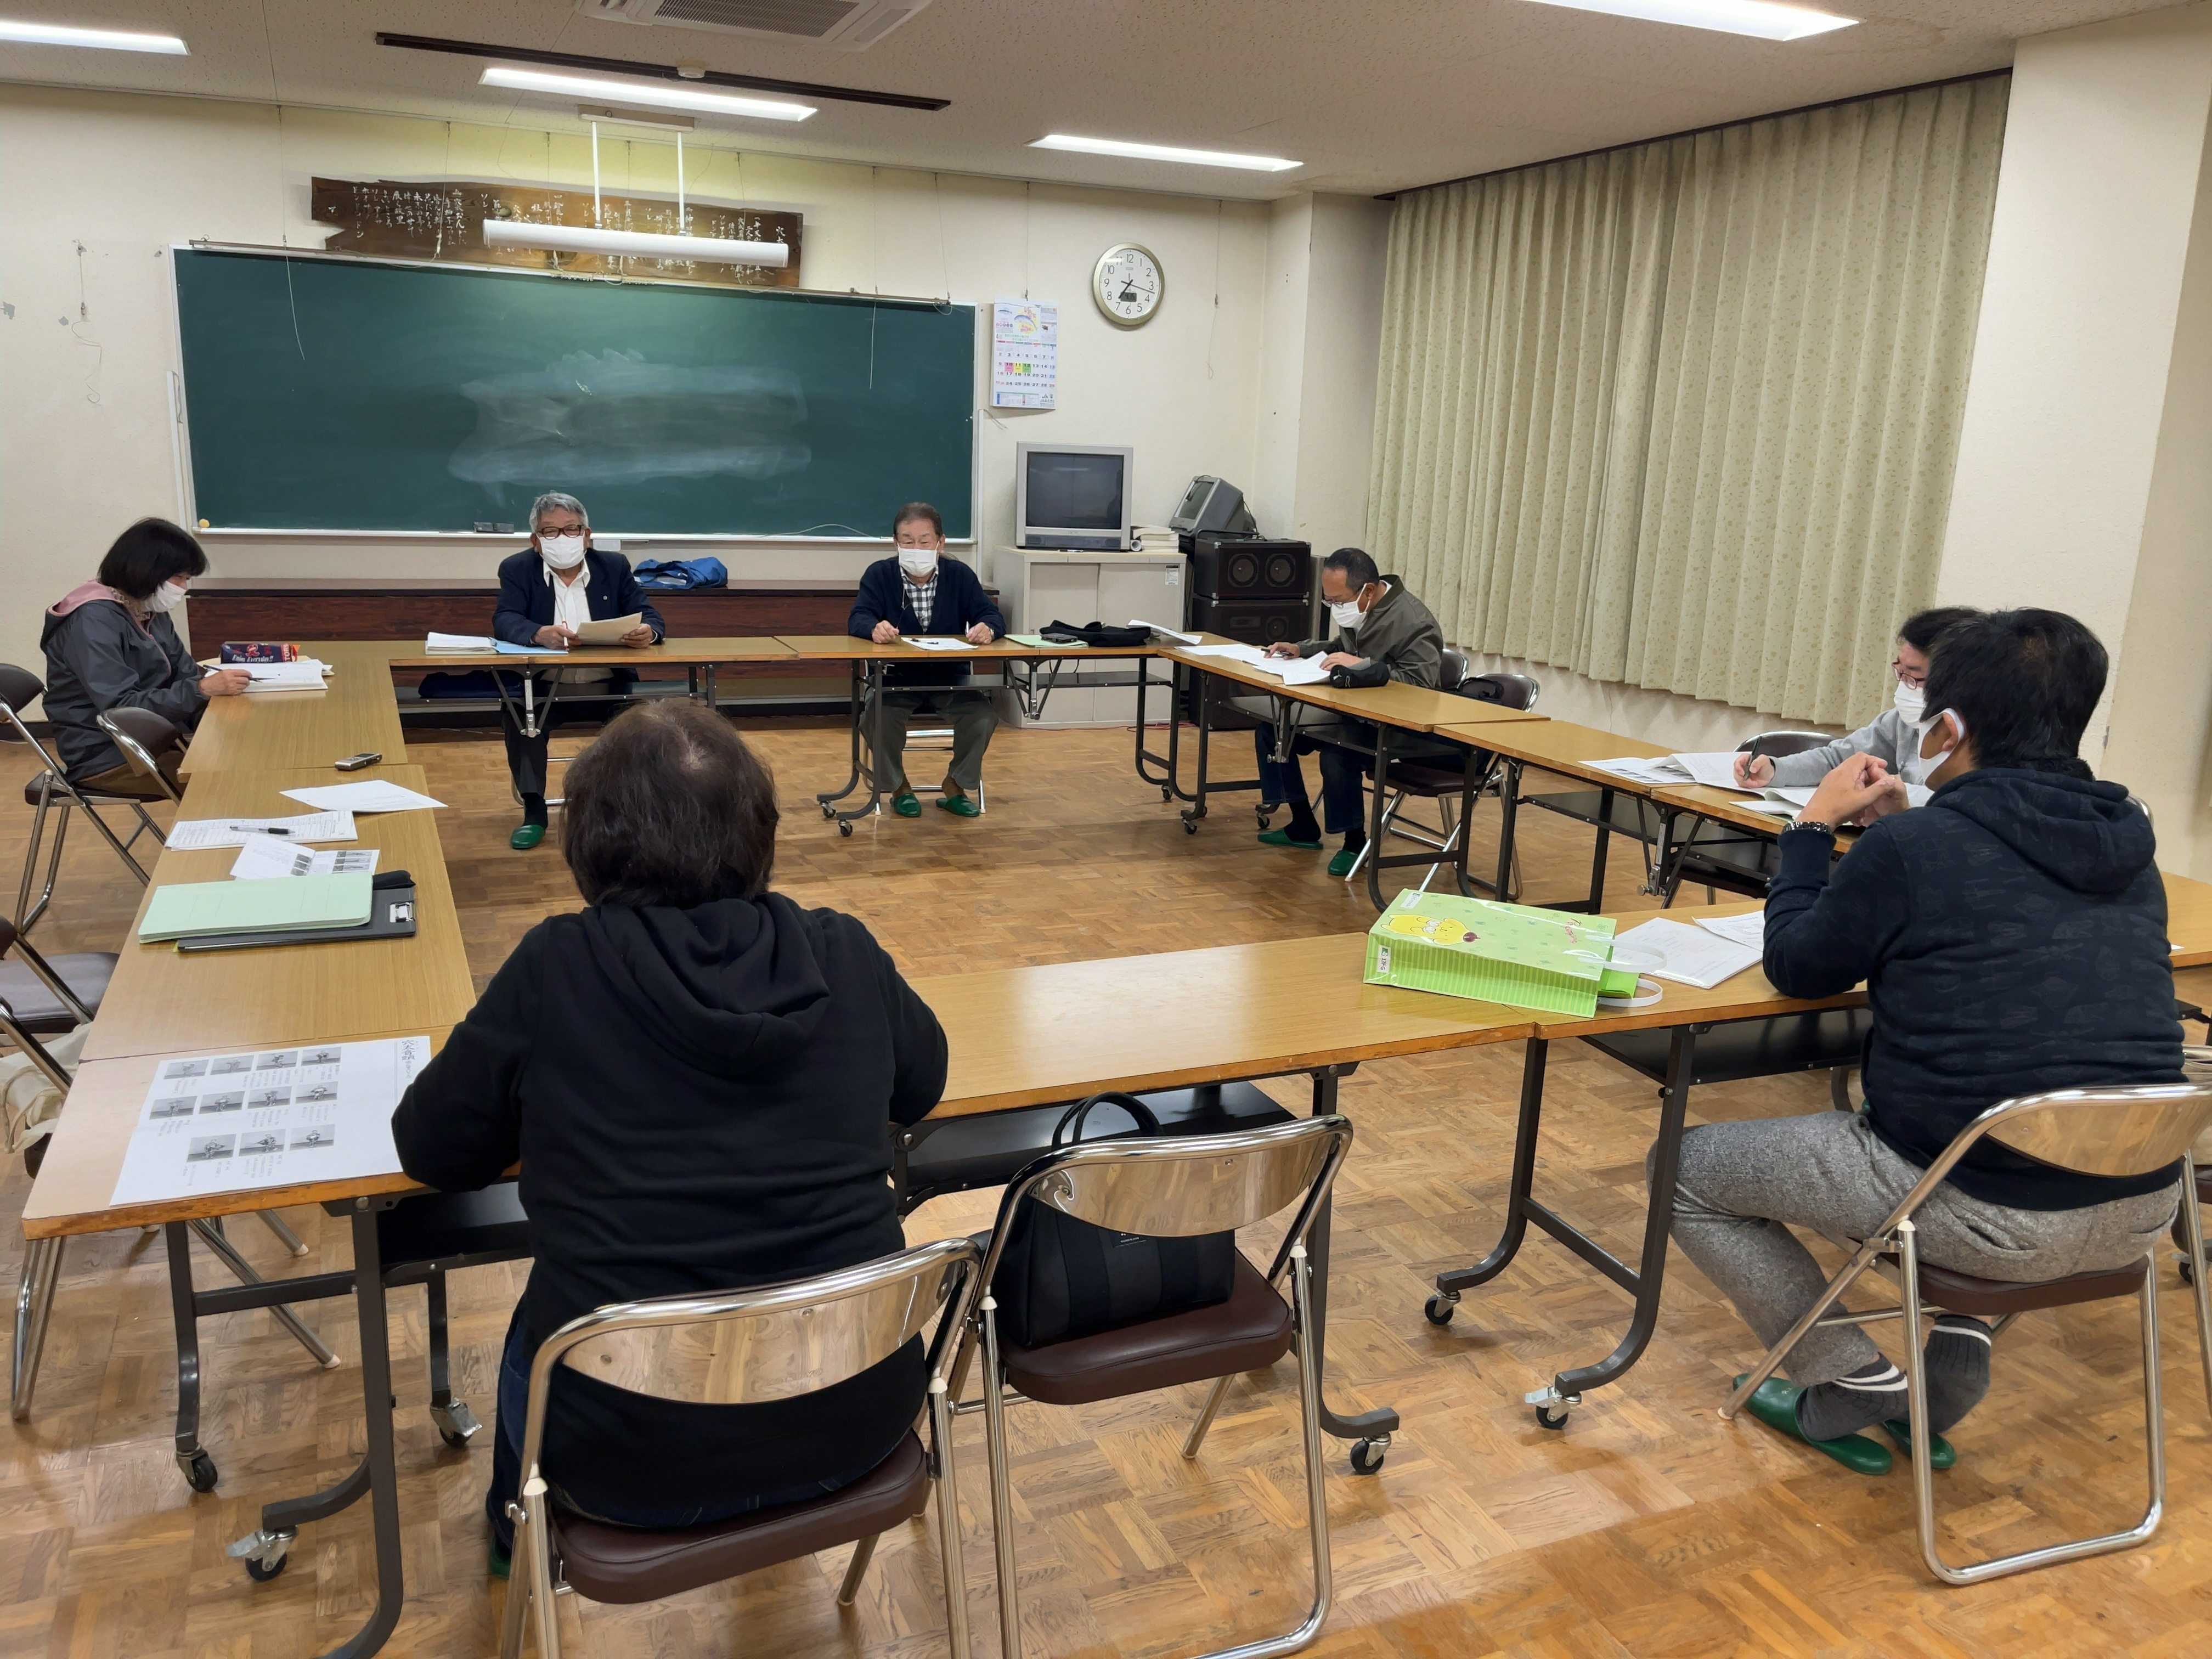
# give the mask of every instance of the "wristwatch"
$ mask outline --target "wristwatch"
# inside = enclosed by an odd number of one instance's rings
[[[1801,817],[1793,820],[1790,827],[1795,830],[1810,830],[1827,835],[1832,839],[1837,834],[1835,826],[1828,823]]]

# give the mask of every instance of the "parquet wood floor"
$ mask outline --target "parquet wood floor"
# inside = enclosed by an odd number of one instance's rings
[[[2149,1548],[1964,1591],[1941,1589],[1917,1563],[1905,1472],[1867,1480],[1715,1411],[1754,1345],[1727,1306],[1677,1257],[1658,1336],[1626,1385],[1595,1395],[1561,1435],[1537,1429],[1519,1399],[1556,1368],[1607,1352],[1626,1322],[1626,1298],[1540,1238],[1442,1331],[1420,1318],[1427,1275],[1484,1251],[1498,1226],[1520,1056],[1509,1048],[1373,1064],[1342,1091],[1360,1136],[1340,1184],[1330,1368],[1334,1396],[1352,1407],[1392,1402],[1407,1421],[1378,1479],[1352,1479],[1331,1443],[1337,1607],[1315,1653],[1331,1656],[2116,1655],[2173,1659],[2212,1652],[2212,1438],[2180,1293],[2165,1295],[2170,1475],[2166,1524]],[[261,1313],[210,1322],[205,1435],[224,1472],[217,1495],[191,1495],[169,1458],[172,1338],[159,1250],[133,1232],[71,1242],[33,1419],[0,1431],[0,1654],[140,1659],[295,1659],[342,1639],[368,1607],[368,1518],[359,1510],[310,1528],[283,1577],[255,1586],[222,1553],[265,1502],[331,1480],[362,1445],[352,1320],[343,1302],[306,1310],[348,1363],[324,1374]],[[758,732],[786,800],[779,884],[864,917],[910,973],[1120,954],[1364,927],[1365,899],[1321,874],[1319,856],[1256,848],[1244,805],[1228,805],[1194,837],[1128,769],[1125,734],[1001,731],[992,749],[985,818],[878,819],[841,841],[810,799],[842,775],[842,732],[792,723]],[[1196,1390],[1073,1411],[1025,1404],[1011,1412],[1027,1647],[1036,1656],[1173,1655],[1285,1629],[1307,1605],[1293,1378],[1285,1364],[1239,1383],[1198,1463],[1176,1455]],[[2132,1519],[2142,1493],[2132,1316],[2117,1306],[2025,1318],[2001,1343],[1996,1386],[1941,1486],[1956,1548],[2008,1547]],[[858,1607],[841,1616],[832,1601],[843,1551],[641,1609],[562,1603],[568,1634],[599,1656],[759,1652],[934,1656],[944,1650],[934,1550],[920,1523],[884,1539]],[[393,1297],[409,1602],[392,1655],[489,1653],[502,1591],[484,1578],[481,1495],[490,1450],[447,1451],[426,1419],[421,1298]],[[477,736],[410,744],[442,800],[441,830],[479,981],[539,915],[577,903],[554,849],[509,853],[510,809],[497,742]],[[1632,1245],[1654,1091],[1607,1060],[1571,1047],[1553,1056],[1542,1188],[1620,1251]],[[456,1384],[489,1421],[495,1353],[522,1273],[493,1267],[454,1277]],[[47,946],[113,947],[135,901],[103,847],[76,837]],[[981,1420],[958,1429],[970,1609],[979,1655],[996,1651]],[[1572,825],[1531,812],[1522,844],[1535,896],[1571,894],[1585,878],[1589,843]],[[1794,1079],[1699,1091],[1692,1110],[1704,1119],[1826,1109],[1821,1084]],[[988,1194],[937,1203],[914,1218],[916,1238],[983,1224]],[[343,1265],[343,1238],[311,1211],[290,1216],[323,1266]],[[234,1237],[266,1272],[289,1267],[264,1231],[247,1224]],[[16,869],[26,814],[0,813],[0,875]],[[21,757],[0,750],[0,799],[20,799]],[[1616,848],[1612,902],[1629,905],[1634,872]],[[15,1214],[26,1188],[18,1166],[0,1189],[0,1213]],[[21,1239],[7,1228],[0,1281],[13,1285]]]

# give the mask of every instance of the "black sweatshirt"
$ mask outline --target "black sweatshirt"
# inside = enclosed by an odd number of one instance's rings
[[[1868,828],[1831,873],[1832,836],[1809,830],[1786,831],[1765,910],[1765,969],[1772,984],[1790,996],[1826,997],[1865,980],[1873,1016],[1863,1073],[1871,1128],[1892,1149],[1923,1168],[1982,1110],[2006,1098],[2064,1088],[2181,1082],[2181,1030],[2175,1016],[2165,897],[2148,817],[2119,785],[2049,771],[1982,768],[1943,785],[1923,808],[1886,816]],[[1984,1139],[1949,1177],[1971,1197],[2021,1210],[2068,1210],[2149,1192],[2179,1179],[2179,1166],[2146,1176],[2108,1178],[2060,1170]]]
[[[444,1191],[481,1188],[516,1162],[536,1259],[521,1306],[533,1346],[571,1318],[609,1302],[764,1285],[852,1266],[904,1248],[890,1186],[890,1125],[915,1122],[938,1101],[945,1079],[946,1042],[938,1021],[857,919],[772,894],[684,910],[603,906],[548,919],[528,933],[398,1108],[392,1127],[404,1170]],[[565,1371],[558,1379],[544,1457],[549,1476],[588,1509],[677,1509],[791,1487],[860,1468],[888,1450],[913,1423],[925,1399],[920,1347],[915,1343],[889,1360],[815,1396],[739,1407],[649,1401]]]

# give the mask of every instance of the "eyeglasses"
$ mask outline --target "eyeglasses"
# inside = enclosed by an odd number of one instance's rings
[[[1899,681],[1908,687],[1919,690],[1924,685],[1925,672],[1911,670],[1904,665],[1901,659],[1893,659],[1890,665]]]

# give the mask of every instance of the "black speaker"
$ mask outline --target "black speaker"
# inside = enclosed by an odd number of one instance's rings
[[[1243,538],[1206,533],[1191,538],[1192,593],[1222,599],[1302,599],[1307,595],[1311,580],[1311,550],[1310,543]]]
[[[1222,635],[1233,640],[1255,645],[1301,641],[1308,636],[1310,606],[1304,599],[1225,599],[1194,593],[1191,599],[1189,624],[1191,629]]]

